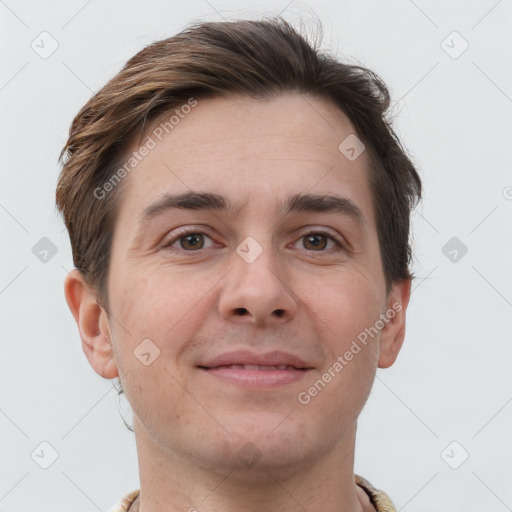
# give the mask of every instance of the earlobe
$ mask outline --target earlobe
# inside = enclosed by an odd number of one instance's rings
[[[388,320],[382,329],[380,343],[380,350],[378,364],[378,368],[387,368],[393,365],[402,347],[405,336],[405,328],[406,310],[410,299],[411,283],[411,279],[406,279],[394,284],[388,296],[387,309],[384,314]]]
[[[118,370],[114,355],[111,338],[111,334],[108,324],[107,315],[104,309],[99,305],[94,292],[86,282],[83,275],[75,268],[66,276],[64,287],[65,295],[68,306],[77,324],[82,343],[83,350],[90,364],[99,375],[107,379],[111,379],[119,376]]]

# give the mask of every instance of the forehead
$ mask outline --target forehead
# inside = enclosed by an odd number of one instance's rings
[[[241,156],[262,159],[269,155],[262,153],[262,149],[268,149],[273,156],[291,150],[297,152],[295,156],[299,159],[324,157],[323,161],[328,161],[329,154],[339,156],[339,144],[348,134],[354,134],[355,130],[347,116],[332,103],[323,98],[289,93],[272,99],[255,99],[242,96],[209,98],[196,100],[196,106],[185,111],[186,102],[172,110],[177,113],[182,112],[181,116],[173,115],[168,113],[154,122],[145,133],[156,141],[157,146],[166,146],[173,149],[173,159],[177,162],[190,159],[189,149],[199,152],[197,157],[215,153],[218,159],[226,149],[231,148],[230,152],[224,155],[227,160],[231,157]],[[241,141],[244,146],[235,148]],[[152,152],[154,157],[161,152]],[[133,147],[138,146],[134,140]]]
[[[150,141],[151,150],[143,157],[126,179],[119,209],[136,221],[135,213],[141,214],[152,203],[165,193],[206,192],[215,191],[242,206],[236,213],[242,213],[250,198],[258,201],[261,209],[273,201],[272,210],[277,211],[275,203],[284,201],[295,194],[337,192],[347,194],[360,203],[365,217],[372,215],[366,210],[371,202],[368,184],[368,156],[364,151],[355,159],[349,159],[340,149],[348,137],[355,137],[355,131],[347,116],[332,103],[324,99],[296,94],[290,94],[269,100],[257,100],[245,97],[197,99],[194,108],[176,108],[151,125],[143,138],[132,142],[128,156]]]

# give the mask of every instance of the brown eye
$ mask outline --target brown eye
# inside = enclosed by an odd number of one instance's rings
[[[163,245],[162,248],[172,252],[186,251],[187,252],[196,252],[202,249],[205,249],[213,246],[213,241],[209,236],[201,232],[194,231],[193,228],[189,228],[175,234],[175,236]],[[210,241],[210,246],[206,245],[208,240]]]
[[[311,231],[304,234],[294,243],[296,244],[300,243],[302,246],[296,248],[304,250],[312,257],[315,256],[321,257],[331,255],[345,250],[345,241],[340,236],[339,240],[336,235],[323,231]]]
[[[315,250],[322,250],[326,248],[327,244],[328,238],[331,238],[323,234],[319,233],[314,233],[303,236],[304,242],[303,244],[305,248]]]
[[[186,250],[193,249],[191,250],[203,248],[204,244],[204,236],[200,233],[189,233],[179,238],[181,248]]]

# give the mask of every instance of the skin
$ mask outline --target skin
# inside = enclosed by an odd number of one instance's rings
[[[396,283],[387,295],[367,171],[369,160],[366,151],[351,162],[338,150],[339,143],[355,131],[347,117],[326,100],[291,93],[272,100],[255,100],[243,97],[203,100],[154,148],[124,180],[119,213],[114,233],[108,281],[109,314],[101,307],[77,270],[72,271],[64,283],[67,301],[79,328],[84,352],[95,371],[108,380],[119,376],[132,409],[139,462],[141,495],[132,508],[146,512],[196,509],[201,512],[278,510],[286,512],[301,510],[329,512],[375,510],[365,493],[354,482],[353,466],[357,419],[369,395],[377,369],[392,366],[403,344],[411,281]],[[270,389],[245,389],[201,371],[196,365],[207,358],[239,348],[261,353],[279,349],[297,355],[314,367],[302,380]],[[138,215],[163,194],[191,191],[215,192],[242,206],[239,212],[172,209],[147,223],[142,232],[138,231]],[[291,194],[307,193],[344,195],[357,205],[365,220],[360,225],[347,215],[329,212],[297,212],[284,215],[276,207]],[[400,310],[306,406],[296,396],[307,389],[348,349],[354,339],[396,303],[402,304]],[[250,235],[264,250],[256,260],[248,264],[235,250]],[[133,354],[143,339],[150,339],[161,353],[148,367]],[[261,458],[251,467],[243,464],[237,454],[249,442]],[[199,249],[187,244],[187,237],[175,238],[177,228],[188,226],[199,235]],[[305,235],[321,231],[341,238],[342,246],[320,235],[320,248],[313,246]],[[162,246],[171,241],[176,252]]]

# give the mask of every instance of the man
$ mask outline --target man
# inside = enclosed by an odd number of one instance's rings
[[[57,190],[57,202],[70,233],[75,267],[65,281],[65,296],[78,326],[85,354],[97,373],[108,380],[118,377],[133,411],[141,488],[125,496],[112,510],[148,511],[289,511],[358,512],[395,510],[390,498],[353,472],[357,419],[370,393],[377,368],[392,366],[403,344],[410,283],[409,213],[421,196],[421,180],[385,117],[390,102],[387,88],[371,70],[342,63],[320,52],[280,18],[270,20],[202,23],[142,50],[84,106],[74,120],[62,156],[66,157]]]

